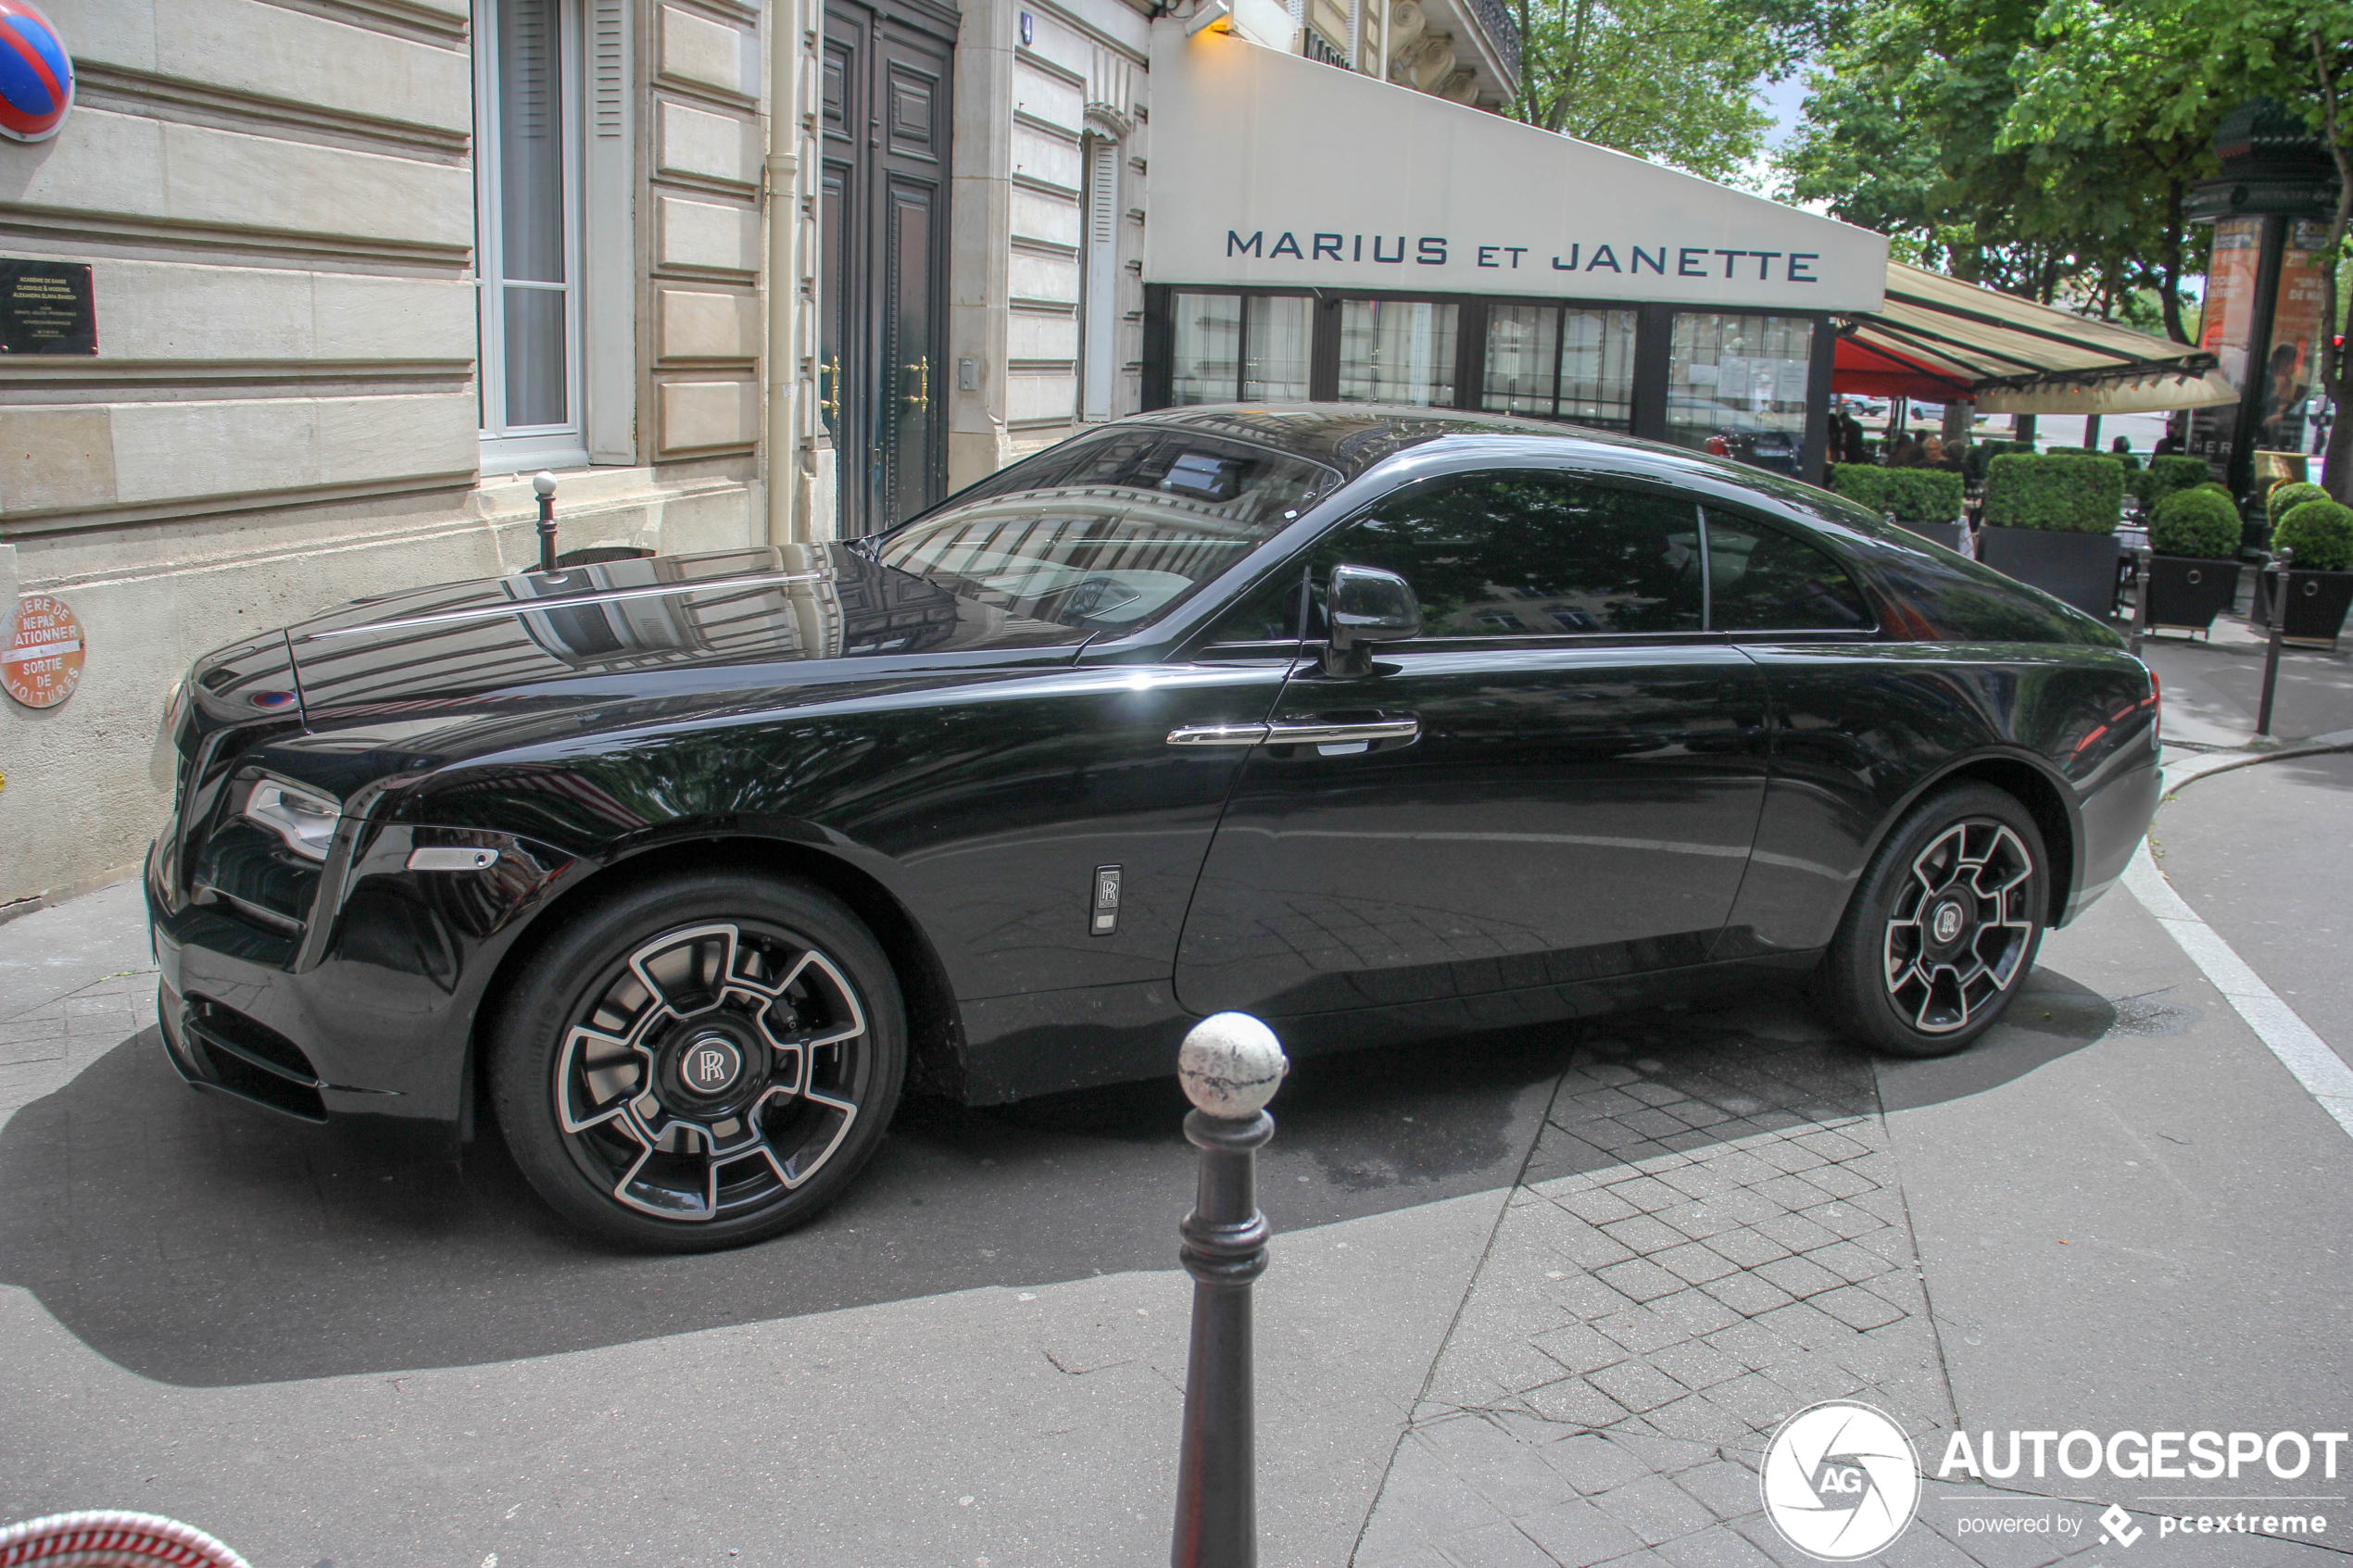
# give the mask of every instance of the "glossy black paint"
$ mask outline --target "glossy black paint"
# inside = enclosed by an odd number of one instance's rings
[[[827,884],[869,920],[900,968],[928,1083],[975,1102],[1165,1073],[1189,1019],[1227,1005],[1264,1010],[1301,1049],[1572,1015],[1760,968],[1804,968],[1828,939],[1867,858],[1906,806],[1958,771],[2011,787],[2038,814],[2057,862],[2058,920],[2113,883],[2154,809],[2157,783],[2150,678],[2102,625],[1797,483],[1671,448],[1504,420],[1355,408],[1164,412],[1146,421],[1273,445],[1329,468],[1330,484],[1281,532],[1157,621],[1121,636],[1008,616],[836,545],[618,562],[366,600],[199,660],[175,717],[182,797],[146,878],[168,997],[227,1008],[300,1051],[328,1120],[466,1128],[475,1029],[506,972],[580,899],[703,859],[762,865]],[[1831,633],[1430,638],[1376,648],[1370,673],[1327,675],[1312,641],[1216,642],[1212,628],[1238,603],[1287,581],[1319,537],[1403,485],[1506,467],[1692,497],[1816,541],[1844,562],[1873,605],[1876,630]],[[1419,718],[1419,740],[1357,752],[1168,746],[1172,728],[1400,713]],[[236,814],[264,774],[336,796],[345,814],[324,862],[306,860]],[[488,872],[410,872],[408,853],[428,844],[497,848]],[[1117,931],[1089,935],[1092,872],[1118,864],[1126,885]],[[239,1092],[177,1033],[173,1059],[193,1080]]]
[[[1189,1011],[1248,1010],[1274,1019],[1590,980],[1704,962],[1739,889],[1767,780],[1766,681],[1737,648],[1693,640],[1594,646],[1528,646],[1508,638],[1504,646],[1385,653],[1368,676],[1332,679],[1309,667],[1287,684],[1276,711],[1284,719],[1392,713],[1417,715],[1424,736],[1401,749],[1325,757],[1310,747],[1256,747],[1228,806],[1188,920],[1175,985]]]

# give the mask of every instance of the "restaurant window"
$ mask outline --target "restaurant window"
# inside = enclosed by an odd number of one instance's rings
[[[1312,336],[1311,300],[1298,295],[1253,295],[1177,293],[1171,298],[1172,341],[1169,403],[1178,406],[1212,403],[1302,401],[1308,398]]]
[[[580,207],[577,8],[560,0],[477,0],[474,21],[477,112],[477,275],[480,340],[479,398],[484,469],[502,471],[587,461],[581,415]]]
[[[1254,296],[1247,299],[1244,316],[1244,368],[1241,397],[1246,402],[1302,401],[1308,399],[1312,322],[1309,299],[1299,296]]]
[[[1680,312],[1673,318],[1668,374],[1667,435],[1671,443],[1795,471],[1806,431],[1814,324],[1808,318],[1731,313]]]
[[[1631,430],[1636,312],[1551,305],[1496,302],[1489,307],[1483,407],[1490,410],[1563,420],[1599,428],[1621,431]]]
[[[1455,402],[1454,379],[1459,307],[1453,303],[1380,299],[1351,299],[1340,302],[1337,396],[1341,400],[1450,407]]]

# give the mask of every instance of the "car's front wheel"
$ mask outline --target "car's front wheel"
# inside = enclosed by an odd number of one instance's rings
[[[1994,1024],[2034,963],[2050,899],[2044,839],[2033,819],[2013,797],[1988,784],[1968,784],[1939,791],[1911,810],[1888,835],[1861,879],[1818,978],[1818,992],[1833,1022],[1851,1035],[1889,1054],[1919,1059],[1958,1051]]]
[[[490,1089],[504,1136],[526,1179],[563,1216],[613,1242],[672,1252],[709,1250],[761,1240],[808,1220],[841,1193],[877,1148],[900,1094],[906,1051],[903,1009],[889,964],[870,933],[840,902],[812,885],[715,872],[645,885],[586,909],[530,960],[494,1022],[488,1045]]]

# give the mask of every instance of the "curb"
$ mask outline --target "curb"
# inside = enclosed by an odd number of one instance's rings
[[[2163,798],[2169,798],[2183,786],[2213,774],[2277,760],[2353,751],[2353,729],[2316,736],[2303,744],[2276,750],[2252,753],[2232,751],[2208,753],[2165,770]]]
[[[75,882],[0,903],[0,927],[19,918],[57,906],[78,897],[142,875],[145,859],[105,871]]]

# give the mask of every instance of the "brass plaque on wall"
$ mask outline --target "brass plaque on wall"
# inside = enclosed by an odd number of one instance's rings
[[[0,354],[68,355],[95,356],[98,352],[91,265],[84,263],[0,257]]]

